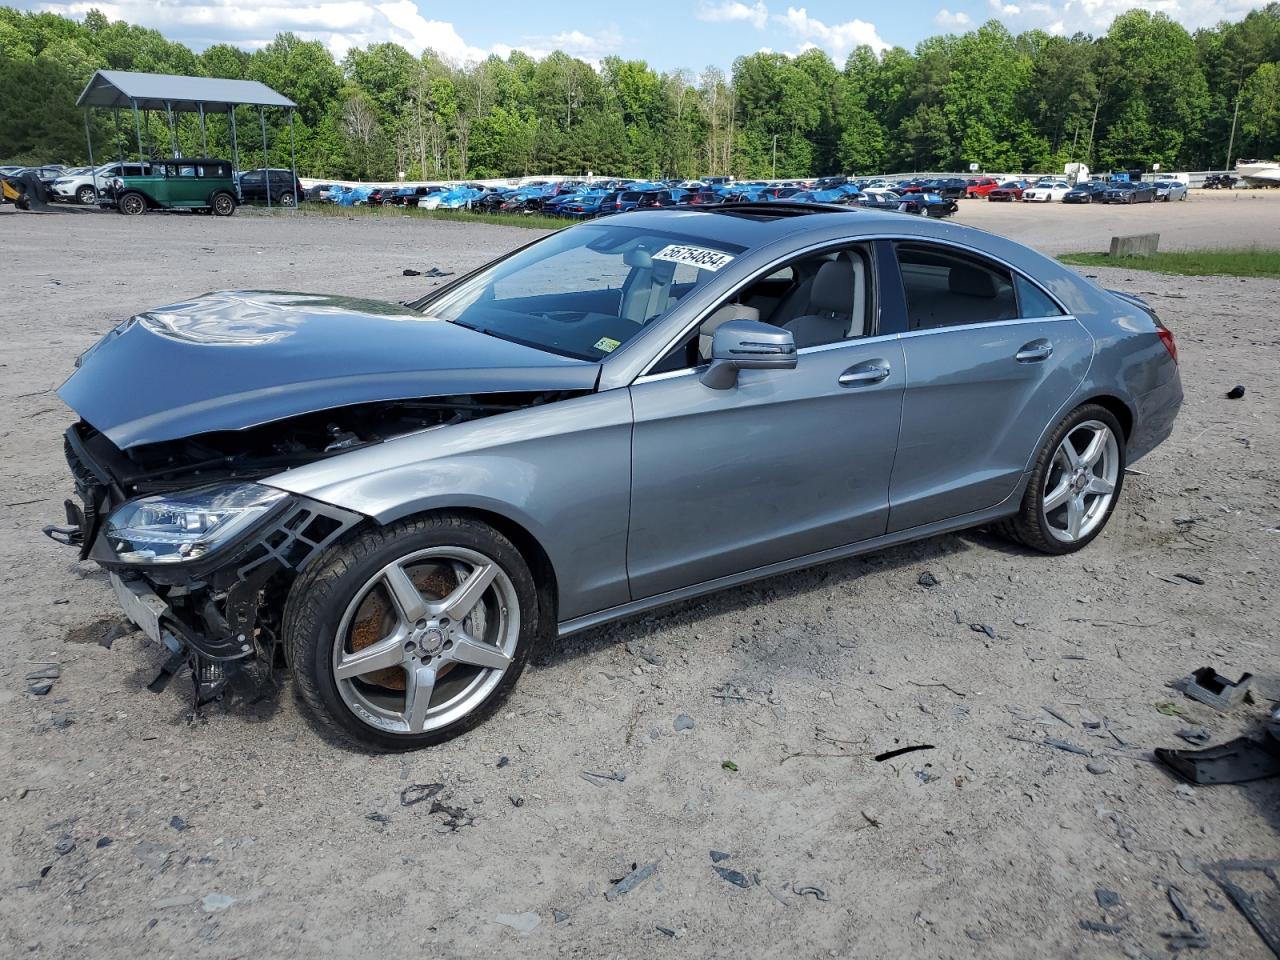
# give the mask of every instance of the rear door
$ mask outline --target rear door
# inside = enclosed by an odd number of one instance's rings
[[[1059,415],[1088,370],[1094,342],[1082,326],[1031,280],[964,247],[911,241],[895,243],[907,314],[902,342],[907,370],[900,436],[890,489],[889,532],[968,514],[1000,503],[1014,491],[1045,429]]]

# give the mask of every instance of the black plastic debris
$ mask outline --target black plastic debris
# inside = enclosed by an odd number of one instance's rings
[[[1120,904],[1120,897],[1118,893],[1104,888],[1095,888],[1095,898],[1099,906],[1105,909],[1113,908]]]
[[[589,771],[580,771],[580,776],[588,782],[596,786],[601,787],[605,786],[607,781],[618,782],[620,783],[625,781],[626,775],[624,771],[607,771],[603,772]]]
[[[1206,744],[1210,738],[1210,732],[1201,726],[1200,728],[1188,728],[1177,731],[1175,735],[1189,743],[1200,745]]]
[[[570,916],[567,912],[553,908],[552,912],[554,923],[560,923],[568,920]]]
[[[1169,886],[1166,891],[1169,900],[1178,918],[1189,926],[1189,931],[1165,932],[1161,934],[1168,942],[1169,948],[1175,952],[1184,949],[1206,949],[1210,944],[1209,937],[1191,913],[1177,887]]]
[[[1245,385],[1237,384],[1230,389],[1225,395],[1226,399],[1234,400],[1241,399],[1245,396],[1246,390]]]
[[[508,766],[510,762],[509,757],[505,756],[500,756],[496,763],[496,767],[500,769]]]
[[[1231,709],[1242,700],[1252,681],[1252,673],[1243,673],[1237,681],[1231,681],[1219,674],[1212,667],[1203,667],[1194,671],[1191,676],[1179,683],[1185,695],[1221,711]]]
[[[187,830],[189,828],[189,824],[182,818],[176,815],[171,817],[169,824],[170,827],[180,832]]]
[[[403,789],[400,794],[400,802],[402,806],[411,806],[426,800],[433,798],[443,790],[445,785],[441,783],[433,783],[429,784],[413,784]]]
[[[720,863],[730,858],[732,854],[716,850],[711,850],[709,853],[711,859],[713,863]]]
[[[40,680],[55,680],[59,679],[61,674],[60,667],[56,665],[51,665],[34,670],[25,675],[25,679],[29,681]]]
[[[410,268],[406,268],[402,271],[402,275],[406,277],[413,277],[422,276],[421,271],[415,270]]]
[[[378,812],[371,812],[365,815],[365,819],[376,823],[385,825],[391,823],[391,817],[386,814]]]
[[[917,751],[934,749],[934,745],[924,744],[919,744],[899,748],[876,755],[873,759],[877,762],[883,762],[901,755]]]
[[[438,268],[433,266],[422,272],[422,276],[433,278],[442,278],[454,275],[452,271],[443,271]]]
[[[51,690],[53,686],[53,681],[49,680],[44,680],[31,683],[28,688],[28,692],[34,696],[41,697],[46,696]]]
[[[466,809],[458,806],[450,805],[434,799],[429,810],[429,814],[443,813],[447,816],[442,825],[449,831],[453,832],[463,827],[470,826],[474,823],[474,818],[470,816]]]
[[[713,870],[724,880],[741,888],[746,888],[750,886],[750,881],[742,872],[728,868],[717,866],[713,866]]]
[[[929,571],[922,572],[917,581],[920,586],[927,588],[932,588],[940,585],[940,582],[933,573]]]
[[[1205,866],[1204,871],[1220,886],[1275,956],[1280,959],[1280,860],[1231,860]],[[1249,883],[1250,890],[1245,889],[1244,883]]]
[[[54,849],[59,856],[64,856],[72,852],[75,848],[76,844],[74,840],[69,836],[65,836],[56,842]]]
[[[1199,785],[1234,784],[1280,775],[1280,747],[1272,737],[1265,744],[1246,737],[1241,737],[1234,740],[1201,750],[1178,750],[1158,747],[1153,751],[1156,758],[1188,782]]]
[[[112,838],[108,836],[103,836],[96,842],[95,847],[98,849],[103,849],[110,846],[114,842]]]
[[[657,870],[657,863],[655,862],[633,868],[631,872],[616,882],[605,894],[606,900],[613,901],[629,892],[641,883],[653,876]]]
[[[823,902],[827,902],[831,899],[826,892],[817,886],[811,885],[793,885],[792,889],[794,894],[798,896],[812,896],[817,900]]]
[[[114,641],[128,635],[137,629],[131,622],[122,620],[113,624],[104,631],[98,639],[98,644],[107,649],[111,649]]]
[[[972,631],[985,634],[990,639],[996,639],[996,634],[994,629],[988,625],[980,623],[970,623],[969,626]]]
[[[1175,574],[1175,577],[1195,585],[1204,585],[1206,580],[1195,574],[1181,572]]]

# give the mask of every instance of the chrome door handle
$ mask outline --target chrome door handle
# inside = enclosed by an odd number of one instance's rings
[[[891,367],[883,360],[871,360],[854,366],[843,372],[838,379],[838,383],[842,386],[852,386],[873,384],[885,380],[891,374]]]
[[[1040,362],[1049,358],[1053,352],[1052,344],[1047,341],[1040,340],[1025,344],[1015,355],[1016,360],[1023,363]]]

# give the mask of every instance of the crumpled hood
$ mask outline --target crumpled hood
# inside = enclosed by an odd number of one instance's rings
[[[80,358],[78,368],[57,392],[62,400],[121,449],[213,431],[242,429],[301,414],[373,401],[507,391],[592,389],[599,366],[506,341],[393,304],[320,295],[251,291],[219,292],[144,313],[120,324]]]

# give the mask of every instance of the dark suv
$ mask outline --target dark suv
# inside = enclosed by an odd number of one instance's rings
[[[298,198],[306,196],[306,192],[300,181],[295,178],[291,170],[275,168],[261,168],[240,173],[239,180],[241,203],[268,203],[268,190],[271,204],[286,206],[294,206]]]

